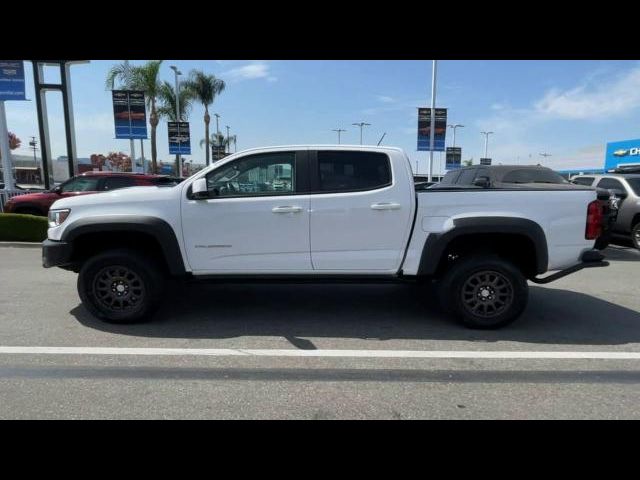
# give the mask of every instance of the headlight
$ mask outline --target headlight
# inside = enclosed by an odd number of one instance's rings
[[[58,210],[50,210],[48,216],[49,223],[49,227],[56,227],[62,224],[70,214],[70,209],[60,209]]]

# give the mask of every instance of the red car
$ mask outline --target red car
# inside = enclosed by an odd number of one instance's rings
[[[183,179],[162,175],[140,174],[132,173],[97,172],[87,172],[70,179],[53,188],[52,190],[41,193],[33,193],[11,197],[4,206],[4,213],[14,213],[47,216],[50,207],[56,200],[72,196],[96,193],[134,186],[171,186],[180,183]]]

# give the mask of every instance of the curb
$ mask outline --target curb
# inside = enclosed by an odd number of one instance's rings
[[[42,246],[42,242],[16,242],[4,241],[0,241],[0,248],[3,247],[26,248],[41,248]]]

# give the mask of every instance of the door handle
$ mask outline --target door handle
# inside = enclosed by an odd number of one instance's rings
[[[274,207],[272,210],[273,213],[297,213],[302,211],[303,210],[301,207],[295,206],[280,206],[278,207]]]
[[[371,205],[371,209],[376,210],[397,210],[401,208],[401,205],[397,203],[376,203]]]

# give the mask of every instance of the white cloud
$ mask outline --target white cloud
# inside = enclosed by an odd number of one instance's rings
[[[630,112],[640,107],[640,67],[636,67],[617,77],[604,82],[600,77],[598,83],[593,82],[594,77],[579,86],[566,90],[555,88],[547,92],[542,99],[535,103],[535,110],[550,117],[565,119],[596,119],[622,115]]]
[[[402,101],[389,97],[379,95],[375,97],[384,104],[370,108],[364,109],[360,112],[366,115],[374,115],[398,111],[415,112],[416,120],[417,122],[417,107],[420,103],[420,100]],[[386,100],[382,100],[383,97]]]
[[[221,74],[222,78],[227,78],[237,81],[259,79],[263,78],[271,82],[276,81],[278,78],[270,74],[270,65],[265,62],[255,62],[229,70]]]
[[[383,103],[394,103],[395,101],[395,99],[391,97],[382,95],[376,95],[377,100],[378,100]]]

